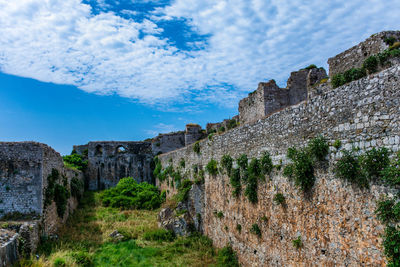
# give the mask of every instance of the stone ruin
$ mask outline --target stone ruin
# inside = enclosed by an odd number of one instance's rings
[[[198,124],[187,124],[185,131],[161,134],[154,138],[140,142],[118,141],[90,142],[86,145],[74,146],[74,150],[88,160],[88,167],[85,173],[65,168],[61,156],[51,148],[43,144],[32,142],[0,142],[0,219],[6,215],[15,214],[26,215],[24,220],[13,223],[13,228],[2,231],[0,238],[0,266],[7,266],[19,256],[15,249],[18,245],[17,236],[22,236],[28,241],[30,252],[35,250],[40,235],[54,233],[78,204],[75,198],[68,199],[68,207],[63,217],[57,216],[55,203],[45,207],[44,202],[48,177],[55,168],[62,177],[66,177],[68,185],[74,176],[85,181],[86,187],[91,190],[97,190],[111,187],[117,184],[121,177],[132,176],[139,182],[144,181],[154,183],[152,159],[155,155],[169,153],[189,145],[205,137],[206,133]],[[325,70],[321,68],[310,68],[292,72],[287,82],[286,88],[281,88],[273,81],[259,83],[257,89],[239,102],[239,115],[232,118],[244,126],[251,124],[272,114],[307,100],[310,94],[314,94],[315,88],[319,90],[332,90],[328,82],[326,86],[320,81],[327,77]],[[390,31],[379,33],[372,36],[365,41],[328,60],[330,77],[354,67],[360,67],[365,59],[371,55],[381,52],[388,47],[385,40],[388,36],[400,41],[400,31]],[[222,127],[227,128],[228,119],[222,122],[207,125],[207,133]]]

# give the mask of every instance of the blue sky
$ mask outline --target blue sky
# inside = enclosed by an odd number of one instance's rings
[[[47,143],[63,154],[70,153],[73,144],[83,144],[91,140],[140,140],[154,136],[158,133],[183,129],[187,122],[196,122],[204,126],[208,122],[216,122],[236,115],[238,101],[256,88],[259,81],[274,79],[283,87],[291,72],[311,64],[325,67],[328,58],[360,42],[375,32],[400,29],[400,2],[393,0],[384,1],[372,0],[301,1],[255,0],[244,1],[234,0],[167,0],[163,1],[141,0],[22,0],[16,1],[0,0],[0,141],[32,140]]]

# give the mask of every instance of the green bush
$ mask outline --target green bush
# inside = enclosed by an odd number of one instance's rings
[[[222,126],[220,128],[219,126],[218,132],[221,133],[225,132],[225,128],[226,127]]]
[[[282,193],[278,193],[274,196],[273,200],[277,205],[281,205],[285,204],[285,198],[283,194]]]
[[[293,179],[296,186],[297,186],[304,192],[309,191],[313,186],[315,182],[314,169],[312,159],[307,150],[298,150],[291,148],[288,151],[288,157],[294,163],[287,165],[291,167],[285,167],[285,175],[290,169],[291,173],[289,177]]]
[[[206,169],[209,174],[214,176],[218,174],[218,163],[215,159],[211,159],[206,166]]]
[[[365,69],[361,68],[351,68],[343,73],[344,78],[345,82],[346,83],[350,83],[348,82],[354,81],[366,76],[366,74]]]
[[[308,70],[313,69],[318,67],[314,64],[312,64],[308,66],[304,69],[306,69]]]
[[[398,152],[390,164],[383,169],[381,173],[382,179],[384,181],[388,184],[393,186],[400,185],[400,152]]]
[[[273,165],[272,160],[270,155],[269,152],[264,152],[261,158],[261,166],[262,174],[265,175],[270,175],[271,171],[272,173]]]
[[[231,171],[230,179],[230,183],[232,186],[234,190],[233,189],[233,193],[232,191],[234,197],[238,197],[240,195],[241,189],[241,183],[240,170],[237,168],[236,168]]]
[[[325,159],[328,154],[329,150],[329,146],[326,140],[323,136],[320,135],[320,136],[314,138],[309,141],[308,148],[310,153],[313,158],[318,161],[322,161],[325,160]]]
[[[115,187],[105,190],[101,193],[100,197],[104,206],[108,206],[125,209],[143,209],[152,210],[157,208],[161,206],[162,201],[160,193],[157,187],[153,185],[149,184],[145,182],[141,183],[137,183],[131,176],[126,178],[122,178]]]
[[[339,73],[334,75],[333,76],[331,81],[333,88],[336,88],[345,84],[346,82],[346,80],[343,74]]]
[[[301,238],[301,236],[298,236],[298,238],[293,240],[292,241],[293,246],[297,249],[301,248],[303,245]]]
[[[358,158],[354,153],[350,151],[344,150],[343,155],[337,162],[334,171],[335,175],[339,178],[350,182],[356,184],[360,187],[368,187],[368,181],[364,175],[362,175],[361,168]]]
[[[170,230],[160,229],[155,229],[157,230],[152,230],[148,231],[143,234],[143,238],[144,240],[153,241],[164,242],[162,241],[170,242],[174,241],[176,237],[175,233],[174,232]]]
[[[63,156],[63,160],[65,165],[68,167],[76,168],[77,169],[83,171],[87,168],[88,162],[87,160],[84,160],[82,155],[76,154],[73,154],[69,155]]]
[[[187,200],[188,198],[188,194],[192,187],[193,183],[193,182],[187,179],[185,179],[178,187],[178,192],[176,196],[176,200],[179,202],[182,202]]]
[[[254,223],[256,224],[253,224],[250,230],[251,233],[257,235],[259,237],[263,236],[262,235],[261,230],[258,225],[259,224]]]
[[[395,223],[399,221],[400,221],[400,202],[396,201],[396,199],[392,198],[385,198],[380,200],[377,204],[377,208],[375,212],[376,213],[379,220],[386,224],[391,222]]]
[[[388,37],[384,39],[384,41],[388,46],[392,46],[396,41],[396,38],[392,36],[390,37]]]
[[[185,168],[185,159],[183,158],[181,158],[179,164],[179,165],[181,168]]]
[[[248,164],[248,158],[246,154],[241,154],[237,159],[236,161],[239,167],[243,170],[247,170]]]
[[[221,211],[214,211],[215,216],[220,219],[222,219],[224,216],[223,212]]]
[[[241,224],[237,224],[236,226],[236,230],[240,233],[241,233],[242,228]]]
[[[261,176],[262,171],[261,167],[261,163],[260,162],[257,158],[252,158],[250,162],[247,169],[249,174],[254,176],[258,178],[262,177]]]
[[[342,146],[342,142],[339,140],[335,140],[333,144],[333,147],[338,151],[341,147]]]
[[[360,158],[360,163],[363,173],[367,179],[373,180],[381,177],[381,174],[384,169],[389,166],[390,161],[389,158],[389,153],[388,149],[384,148],[378,148],[380,149],[373,148],[372,149],[364,153]]]
[[[238,123],[237,122],[235,119],[232,119],[228,121],[227,126],[228,130],[232,129],[236,127],[237,127]]]
[[[227,154],[226,154],[222,156],[221,161],[221,165],[226,171],[228,176],[232,175],[231,174],[231,172],[233,164],[233,160],[231,156]]]
[[[245,192],[244,193],[247,197],[250,202],[254,204],[258,202],[258,197],[257,193],[258,187],[258,178],[253,174],[249,174],[247,179]]]
[[[198,140],[197,142],[195,142],[193,146],[193,150],[196,154],[200,154],[200,144]]]
[[[387,226],[385,230],[385,234],[383,236],[383,240],[384,254],[387,256],[388,260],[388,267],[395,267],[400,266],[400,232],[397,227],[391,226]]]
[[[63,258],[58,257],[58,258],[55,259],[53,263],[54,267],[63,267],[67,266],[66,263],[65,259]]]
[[[366,59],[365,60],[363,64],[363,68],[367,70],[370,74],[376,72],[378,67],[378,57],[374,55],[370,56]]]
[[[226,246],[219,251],[217,257],[217,266],[220,267],[228,267],[226,266],[233,267],[239,267],[238,258],[236,253],[232,248],[231,246]]]

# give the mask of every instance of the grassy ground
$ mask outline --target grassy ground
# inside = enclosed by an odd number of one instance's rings
[[[70,218],[68,222],[59,232],[59,239],[55,241],[44,241],[39,250],[39,260],[34,257],[20,261],[19,266],[209,266],[215,264],[215,256],[211,241],[204,236],[180,237],[171,242],[151,241],[144,240],[144,234],[158,229],[156,216],[159,210],[150,211],[138,210],[121,211],[115,208],[104,207],[100,206],[99,193],[87,192],[84,197],[80,206]],[[109,235],[116,229],[125,236],[127,240],[115,243]]]

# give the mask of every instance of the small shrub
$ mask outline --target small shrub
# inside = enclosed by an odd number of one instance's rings
[[[75,153],[74,154],[63,156],[63,160],[65,165],[68,167],[75,168],[79,170],[83,171],[87,168],[88,162],[88,161],[83,159],[83,156]]]
[[[380,177],[383,170],[387,167],[388,167],[390,162],[389,157],[389,153],[388,149],[384,148],[378,148],[380,149],[373,148],[372,149],[366,152],[360,158],[360,164],[363,171],[363,173],[366,177],[368,179],[373,180],[371,179],[376,179]]]
[[[195,142],[193,146],[193,150],[196,154],[200,154],[200,144],[198,140],[197,142]]]
[[[244,195],[245,194],[250,202],[254,204],[258,202],[258,197],[257,193],[258,185],[258,179],[254,174],[250,174],[247,179],[247,183]]]
[[[386,224],[391,222],[395,223],[399,221],[400,221],[400,202],[396,202],[396,199],[392,198],[384,198],[377,202],[377,208],[375,212],[376,213],[379,220]]]
[[[208,136],[208,139],[210,142],[214,140],[213,139],[214,133],[210,133]]]
[[[145,209],[152,210],[157,208],[161,206],[162,201],[161,197],[160,192],[156,186],[149,184],[145,182],[141,183],[137,183],[132,177],[128,177],[126,178],[122,178],[115,187],[105,190],[101,193],[100,198],[104,206],[108,206],[120,208],[125,209]]]
[[[298,238],[293,240],[292,241],[293,247],[297,248],[295,249],[300,249],[303,245],[301,238],[301,236],[298,236]]]
[[[283,176],[284,176],[291,179],[292,177],[293,179],[293,164],[289,164],[285,166],[283,170]]]
[[[335,140],[333,144],[333,147],[338,151],[341,147],[342,146],[342,142],[339,140]]]
[[[310,153],[313,158],[318,161],[323,161],[328,154],[329,150],[329,146],[326,140],[323,136],[319,136],[310,140],[308,147]]]
[[[259,224],[254,223],[256,224],[253,224],[250,230],[250,232],[258,236],[259,237],[263,236],[262,235],[261,230],[258,225]]]
[[[285,204],[285,198],[283,194],[282,193],[278,193],[274,196],[273,200],[277,205],[281,205]]]
[[[387,226],[385,230],[385,232],[383,236],[383,240],[384,254],[387,256],[388,260],[388,265],[386,265],[392,267],[399,266],[400,266],[400,232],[397,227],[391,226]]]
[[[189,191],[191,190],[193,182],[187,179],[185,179],[178,187],[178,192],[176,196],[176,200],[179,202],[183,202],[187,200],[188,198]]]
[[[179,165],[181,168],[185,168],[185,159],[183,158],[181,158],[179,164]]]
[[[357,80],[365,76],[366,76],[366,74],[365,69],[361,68],[352,68],[349,70],[345,71],[343,75],[346,83]]]
[[[228,121],[227,126],[228,130],[232,129],[236,127],[237,127],[238,123],[237,122],[235,119],[232,119]]]
[[[66,210],[68,199],[70,197],[70,193],[63,185],[57,184],[56,184],[54,188],[54,200],[56,204],[57,212],[58,216],[62,219]]]
[[[239,233],[240,235],[242,228],[241,224],[237,224],[236,227],[236,229]]]
[[[345,84],[346,82],[346,80],[343,74],[339,73],[334,75],[333,76],[331,81],[333,88],[336,88]]]
[[[261,176],[262,171],[261,167],[261,163],[260,162],[257,158],[252,158],[248,166],[248,172],[249,174],[254,176],[258,178],[262,177]]]
[[[218,174],[218,163],[215,159],[211,159],[206,166],[206,169],[209,174],[214,176]]]
[[[226,154],[222,156],[221,161],[221,165],[226,171],[229,177],[231,174],[231,172],[233,164],[233,160],[231,156]]]
[[[222,133],[225,132],[225,127],[221,126],[218,130],[218,133]]]
[[[384,41],[388,46],[392,46],[396,41],[396,38],[392,36],[388,37],[387,36],[384,40]]]
[[[217,261],[217,266],[219,267],[223,267],[227,266],[232,267],[239,267],[238,258],[236,253],[232,248],[231,246],[227,246],[223,248],[218,252]]]
[[[346,150],[343,151],[343,157],[338,160],[334,169],[334,174],[335,172],[336,177],[346,180],[361,187],[368,187],[368,180],[362,175],[361,170],[361,169],[358,158],[354,153]]]
[[[397,157],[394,157],[391,163],[382,170],[381,174],[382,180],[386,182],[388,184],[393,186],[400,185],[400,152],[398,152],[396,156]]]
[[[291,171],[290,177],[294,180],[296,186],[298,186],[303,192],[307,192],[314,186],[315,180],[313,162],[308,152],[304,150],[298,150],[291,148],[293,149],[288,149],[288,157],[294,162],[288,166],[291,166],[284,169],[286,169],[285,173]]]
[[[371,56],[370,56],[366,59],[365,60],[363,64],[363,68],[367,70],[369,74],[374,73],[377,71],[378,63],[378,57],[373,55]]]
[[[273,165],[272,160],[270,155],[269,152],[264,152],[261,158],[261,166],[262,174],[265,175],[270,175],[271,171],[272,173]]]
[[[220,219],[221,219],[225,216],[224,215],[222,211],[215,211],[215,216]]]
[[[70,187],[71,189],[71,195],[76,198],[78,199],[78,201],[82,198],[84,190],[84,185],[83,181],[75,177],[71,179]]]
[[[304,69],[310,70],[318,67],[314,64],[312,64],[308,66]]]
[[[230,183],[232,186],[234,190],[233,189],[233,193],[232,191],[234,197],[238,197],[240,195],[241,189],[241,185],[240,170],[237,168],[236,168],[231,171],[230,179]]]
[[[242,154],[242,156],[241,154],[237,160],[236,159],[238,166],[239,166],[241,170],[247,170],[248,164],[248,158],[246,154]]]
[[[170,242],[174,241],[176,237],[175,233],[174,232],[170,230],[160,229],[155,229],[157,230],[152,230],[148,231],[143,234],[143,238],[144,240],[153,241],[164,242],[162,241]]]

